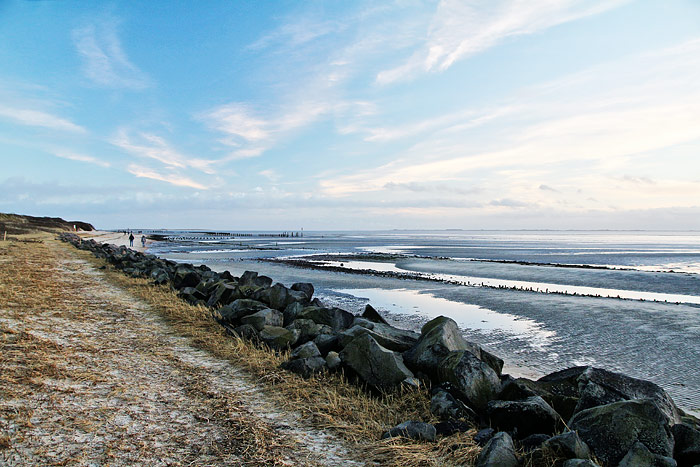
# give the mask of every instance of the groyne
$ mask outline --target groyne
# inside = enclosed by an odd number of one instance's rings
[[[534,465],[591,465],[620,466],[669,465],[692,466],[700,463],[700,426],[698,420],[685,414],[662,388],[650,382],[592,367],[577,367],[561,370],[534,381],[502,374],[503,361],[476,344],[466,341],[454,321],[441,316],[429,322],[417,333],[392,327],[369,305],[360,316],[342,309],[326,306],[314,296],[314,286],[308,283],[296,283],[288,287],[249,270],[236,278],[227,272],[217,273],[204,266],[177,263],[121,247],[82,240],[74,234],[62,234],[62,239],[105,260],[130,276],[150,278],[154,283],[172,287],[184,301],[209,306],[216,320],[233,335],[262,343],[274,350],[291,349],[291,357],[282,367],[303,377],[326,371],[342,371],[371,391],[390,391],[401,386],[430,389],[432,395],[431,410],[441,422],[429,423],[419,420],[408,420],[384,433],[384,437],[405,436],[433,443],[437,438],[475,427],[480,429],[475,440],[484,446],[477,465],[517,466],[526,461]]]

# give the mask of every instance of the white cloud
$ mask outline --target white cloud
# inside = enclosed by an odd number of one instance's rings
[[[42,111],[30,109],[15,108],[0,104],[0,117],[25,125],[42,127],[57,130],[75,133],[87,133],[86,129],[64,118]]]
[[[629,0],[494,0],[487,2],[472,0],[441,0],[434,14],[424,42],[404,63],[394,68],[382,71],[376,76],[376,81],[381,84],[386,84],[424,72],[444,71],[456,62],[492,47],[508,37],[530,34],[564,23],[600,13],[625,3]]]
[[[116,22],[112,20],[84,26],[73,31],[73,38],[77,51],[84,60],[84,72],[86,76],[98,85],[117,88],[127,88],[137,90],[149,87],[151,83],[148,76],[129,60],[116,33]]]
[[[75,161],[84,162],[96,165],[107,168],[112,165],[108,162],[98,159],[94,157],[70,151],[55,151],[54,154],[57,157]]]
[[[203,190],[207,190],[208,187],[192,180],[192,179],[175,173],[167,174],[159,173],[152,169],[134,164],[130,164],[127,170],[136,177],[152,179],[165,182],[173,185],[186,187]]]

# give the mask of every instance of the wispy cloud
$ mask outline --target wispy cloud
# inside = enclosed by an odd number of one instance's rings
[[[138,132],[135,134],[122,127],[111,141],[112,144],[129,152],[140,157],[148,158],[159,162],[168,168],[193,168],[208,174],[213,174],[214,170],[211,167],[214,161],[202,159],[185,155],[174,148],[163,138],[152,133],[142,132]]]
[[[85,128],[76,124],[69,120],[43,111],[31,109],[15,108],[0,104],[0,117],[10,120],[23,125],[41,127],[74,133],[88,133]]]
[[[456,0],[442,0],[437,7],[427,32],[426,40],[404,63],[394,68],[382,71],[376,77],[377,83],[384,84],[411,77],[417,73],[443,71],[449,68],[456,62],[492,47],[509,37],[535,33],[557,25],[600,13],[625,3],[629,0],[496,0],[487,2]]]
[[[101,86],[139,90],[149,87],[151,83],[150,78],[135,65],[131,62],[123,48],[116,31],[117,21],[113,20],[108,20],[92,24],[73,30],[73,39],[77,52],[83,58],[84,74],[91,80]]]
[[[95,157],[77,153],[72,151],[63,151],[55,151],[54,153],[57,157],[70,160],[88,163],[96,165],[107,168],[111,166],[109,162],[95,158]]]
[[[208,187],[197,182],[188,177],[173,173],[166,174],[158,172],[150,168],[141,166],[134,164],[130,164],[127,169],[129,173],[141,178],[146,178],[165,182],[176,186],[180,186],[203,190],[207,190]]]

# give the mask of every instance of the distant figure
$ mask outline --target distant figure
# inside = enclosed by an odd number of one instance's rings
[[[130,246],[133,247],[134,238],[135,238],[132,232],[129,236]]]
[[[145,235],[142,235],[141,239],[142,247],[146,248],[145,247],[146,243],[146,239]]]

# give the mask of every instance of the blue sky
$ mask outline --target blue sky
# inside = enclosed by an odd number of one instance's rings
[[[521,228],[700,229],[700,1],[571,0],[331,2],[152,2],[8,1],[0,2],[0,211],[86,220],[101,228],[319,229],[456,228]]]

